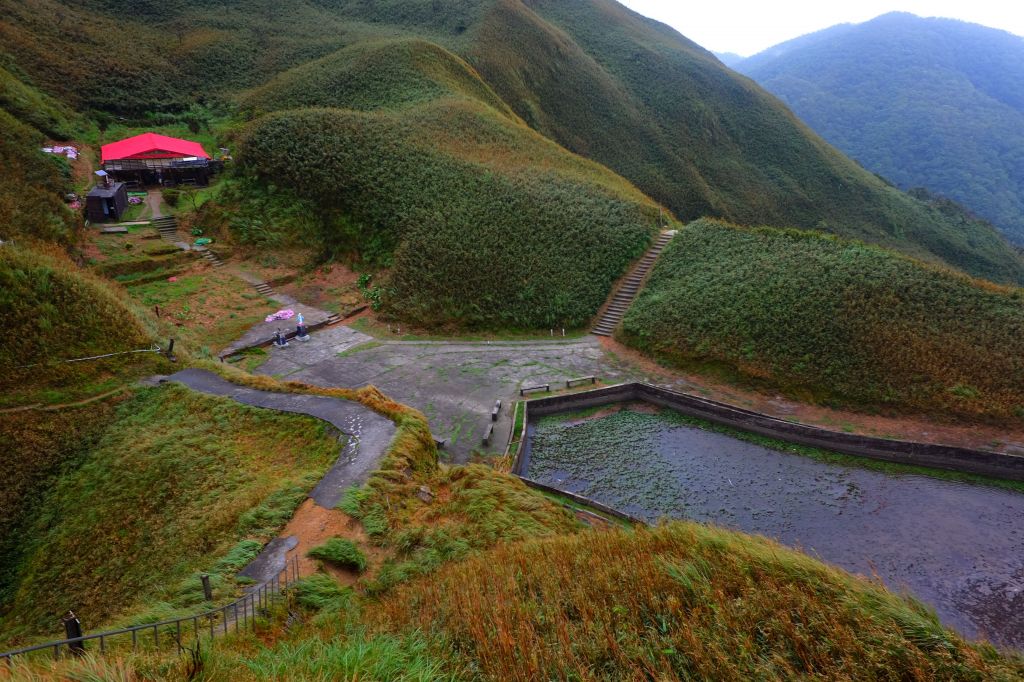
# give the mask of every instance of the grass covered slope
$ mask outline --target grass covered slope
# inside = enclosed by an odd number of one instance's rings
[[[637,680],[782,679],[1013,679],[1024,672],[1021,663],[1003,660],[989,647],[972,647],[944,629],[925,608],[769,541],[695,524],[674,523],[654,529],[582,534],[505,546],[441,571],[437,576],[400,587],[366,615],[382,631],[395,634],[432,633],[432,653],[469,679],[520,680],[553,679]]]
[[[358,43],[315,61],[309,62],[281,74],[245,97],[241,108],[251,115],[301,107],[333,107],[359,110],[398,109],[447,96],[464,97],[477,100],[514,119],[509,108],[462,59],[436,44],[420,39],[392,39]]]
[[[324,216],[323,238],[342,250],[358,250],[364,257],[394,264],[383,290],[386,307],[406,320],[426,325],[449,324],[470,328],[483,326],[521,328],[582,325],[600,307],[613,281],[647,245],[657,223],[657,208],[630,185],[599,166],[571,154],[477,101],[443,99],[396,113],[324,109],[281,112],[256,120],[244,137],[242,162],[262,179],[287,188],[315,204]]]
[[[272,609],[253,631],[227,635],[205,650],[197,672],[188,656],[146,653],[48,662],[16,661],[12,679],[184,679],[278,680],[282,679],[477,680],[589,679],[604,680],[788,679],[1015,680],[1024,672],[1024,662],[983,645],[970,645],[942,627],[924,607],[770,541],[696,524],[674,523],[653,529],[586,533],[570,512],[513,477],[481,465],[438,467],[434,443],[423,415],[392,402],[372,388],[349,391],[243,376],[238,370],[224,369],[226,376],[253,387],[356,399],[395,420],[399,430],[377,472],[342,504],[389,558],[374,576],[365,576],[352,588],[344,588],[323,572],[299,582],[286,608]]]
[[[68,243],[74,240],[74,229],[82,223],[64,204],[62,195],[70,191],[70,168],[62,157],[44,154],[40,150],[47,138],[38,130],[25,123],[4,108],[0,108],[0,166],[3,170],[0,174],[0,240],[40,240]]]
[[[685,366],[718,366],[727,372],[812,399],[864,407],[882,407],[1019,421],[1024,419],[1024,291],[998,287],[926,265],[877,248],[809,232],[741,228],[703,219],[682,230],[661,256],[646,287],[623,319],[622,340],[669,362]]]
[[[0,246],[0,319],[4,320],[6,340],[0,347],[0,406],[19,405],[34,399],[49,402],[90,395],[114,388],[125,380],[166,369],[168,363],[157,353],[131,354],[85,362],[65,363],[66,360],[153,347],[154,338],[144,321],[125,300],[125,295],[100,278],[79,268],[55,248],[34,250],[9,244]]]
[[[403,107],[455,92],[499,111],[510,108],[533,128],[568,149],[607,166],[683,218],[715,216],[750,225],[769,224],[819,229],[888,246],[924,259],[945,261],[974,275],[1000,281],[1024,282],[1024,264],[992,228],[983,224],[959,224],[881,181],[828,146],[767,92],[722,66],[712,55],[668,27],[635,14],[612,0],[551,1],[475,0],[442,3],[425,0],[347,3],[300,1],[283,5],[250,1],[215,5],[194,1],[136,4],[130,17],[99,1],[0,0],[11,19],[0,26],[0,55],[41,90],[81,109],[129,115],[142,122],[148,116],[181,116],[194,104],[213,108],[255,87],[243,104],[255,113],[284,106]],[[58,56],[49,46],[54,39],[63,47]]]
[[[0,628],[6,635],[58,634],[56,616],[71,607],[92,630],[133,607],[168,602],[167,608],[190,606],[194,611],[203,596],[194,572],[204,570],[227,577],[255,553],[283,524],[338,455],[339,443],[320,420],[244,406],[229,399],[206,396],[175,385],[143,390],[119,405],[102,432],[71,467],[40,491],[33,518],[23,526],[17,563],[1,567],[12,578],[1,613]],[[55,453],[44,438],[42,449],[22,452],[19,459],[46,458]]]
[[[4,483],[0,488],[0,516],[3,520],[4,533],[0,533],[0,605],[9,603],[18,576],[14,569],[20,562],[26,549],[24,540],[31,525],[42,507],[42,499],[55,479],[77,467],[81,458],[112,420],[117,398],[78,408],[52,412],[37,411],[0,413],[0,442],[4,442],[3,476]]]

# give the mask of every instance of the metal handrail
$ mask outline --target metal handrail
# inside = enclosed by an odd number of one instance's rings
[[[138,648],[140,632],[152,630],[154,646],[159,646],[159,629],[171,626],[175,628],[174,640],[181,650],[182,624],[190,622],[196,639],[207,632],[207,626],[199,627],[199,621],[209,621],[208,631],[211,639],[218,633],[227,634],[230,630],[229,617],[233,616],[235,632],[255,626],[257,609],[266,609],[274,598],[284,589],[298,580],[298,557],[293,557],[278,574],[265,582],[249,590],[245,595],[223,606],[201,613],[158,622],[53,641],[0,653],[0,659],[5,659],[9,665],[13,665],[13,657],[40,650],[53,649],[54,659],[59,660],[62,646],[71,651],[71,645],[99,639],[99,652],[105,654],[107,639],[131,633],[133,651]],[[215,626],[215,620],[223,614],[222,625]]]

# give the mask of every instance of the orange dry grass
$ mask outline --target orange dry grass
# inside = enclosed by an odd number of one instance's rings
[[[507,680],[566,679],[594,680],[763,679],[892,679],[909,680],[1010,678],[1024,671],[1019,662],[998,662],[942,628],[920,608],[868,583],[773,543],[694,524],[676,523],[650,530],[581,534],[509,545],[452,566],[436,576],[400,586],[367,615],[378,630],[436,632],[439,648],[459,663],[480,671],[484,679]]]

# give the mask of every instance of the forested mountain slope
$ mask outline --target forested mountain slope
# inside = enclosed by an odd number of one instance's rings
[[[1024,39],[1002,31],[948,19],[921,18],[908,14],[889,14],[859,25],[841,25],[773,47],[733,66],[781,98],[821,136],[855,159],[904,188],[921,187],[956,200],[1001,229],[1014,242],[1024,245]]]

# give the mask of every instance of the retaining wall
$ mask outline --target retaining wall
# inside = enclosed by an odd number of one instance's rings
[[[633,400],[641,400],[673,409],[690,416],[789,442],[812,446],[840,453],[905,464],[949,470],[1020,481],[1024,481],[1024,457],[959,447],[896,440],[832,431],[808,425],[794,423],[722,403],[642,383],[630,383],[573,394],[534,399],[527,402],[527,421],[531,416],[556,413]],[[527,464],[524,460],[522,440],[511,471],[522,478]]]

